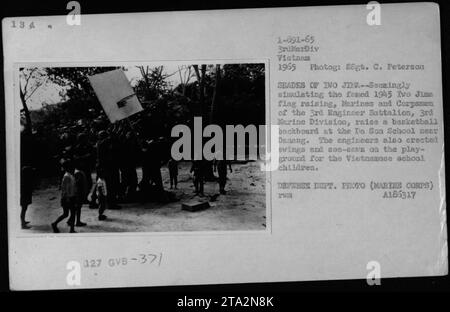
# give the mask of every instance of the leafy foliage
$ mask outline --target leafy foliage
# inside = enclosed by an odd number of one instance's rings
[[[133,83],[135,92],[142,104],[144,111],[129,118],[129,122],[125,121],[111,125],[107,119],[89,82],[88,76],[116,69],[119,67],[56,67],[39,69],[40,78],[44,75],[46,79],[64,88],[61,103],[50,105],[43,103],[42,108],[31,112],[33,127],[33,144],[40,147],[33,151],[32,164],[41,169],[41,174],[55,175],[62,150],[75,143],[78,133],[85,133],[93,147],[96,143],[98,130],[110,131],[113,127],[122,128],[126,131],[132,129],[138,133],[141,140],[148,140],[161,137],[169,138],[172,127],[177,124],[190,124],[194,115],[199,117],[203,113],[212,111],[213,101],[216,106],[215,121],[221,124],[265,124],[265,81],[264,64],[229,64],[227,65],[212,65],[197,67],[202,79],[202,85],[195,73],[195,65],[179,67],[178,73],[165,73],[163,65],[155,68],[139,66],[141,77]],[[173,75],[179,75],[181,83],[173,87],[169,78]],[[24,151],[28,150],[32,143],[28,139],[22,141]]]

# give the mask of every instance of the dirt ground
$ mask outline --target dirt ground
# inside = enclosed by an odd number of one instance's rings
[[[216,200],[210,202],[211,207],[205,210],[195,212],[191,212],[181,209],[182,203],[194,200],[208,201],[210,196],[219,193],[218,182],[206,182],[205,187],[205,197],[195,196],[193,182],[189,173],[190,163],[182,162],[180,165],[177,190],[169,190],[169,173],[166,167],[161,168],[164,184],[166,190],[175,192],[178,201],[167,204],[151,203],[137,203],[121,204],[122,210],[106,210],[107,220],[103,221],[98,221],[98,209],[89,209],[88,205],[83,205],[81,218],[88,226],[75,228],[77,232],[158,232],[181,231],[215,231],[238,230],[264,230],[266,226],[265,172],[261,171],[258,164],[254,162],[232,165],[233,173],[228,173],[227,194],[218,196]],[[22,230],[23,233],[53,233],[50,225],[62,212],[60,205],[60,195],[57,185],[33,191],[33,203],[29,206],[26,219],[30,222],[31,229]],[[62,233],[70,231],[64,219],[58,226]],[[142,171],[138,169],[139,179]]]

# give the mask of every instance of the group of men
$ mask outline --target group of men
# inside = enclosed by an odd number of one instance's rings
[[[195,193],[201,196],[204,196],[204,184],[208,176],[208,168],[211,164],[210,162],[203,160],[194,160],[191,167],[190,172],[193,173],[193,180],[195,189]],[[226,194],[225,185],[226,185],[228,168],[232,172],[231,164],[225,160],[214,160],[212,164],[214,169],[214,171],[218,173],[218,181],[220,194]]]
[[[81,207],[84,203],[89,203],[90,208],[98,208],[99,213],[98,218],[101,222],[107,218],[104,214],[106,209],[120,209],[118,202],[131,202],[137,200],[137,191],[138,185],[137,166],[141,155],[143,176],[139,185],[140,190],[147,189],[152,186],[159,194],[164,192],[161,174],[161,168],[163,161],[161,157],[162,153],[158,149],[162,140],[139,142],[135,134],[127,127],[113,125],[106,130],[100,130],[97,134],[97,141],[94,148],[89,143],[85,134],[78,134],[77,143],[70,153],[65,153],[61,160],[61,166],[64,172],[61,185],[61,204],[64,213],[52,224],[53,232],[59,232],[57,227],[58,223],[70,215],[68,224],[71,228],[70,232],[75,232],[74,226],[86,226],[79,218]],[[92,175],[95,165],[96,182],[92,184]]]

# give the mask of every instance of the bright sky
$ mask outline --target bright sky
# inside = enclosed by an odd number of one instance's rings
[[[64,88],[58,85],[51,82],[47,82],[37,89],[27,101],[29,109],[33,110],[40,109],[43,103],[51,104],[55,104],[61,102],[62,100],[60,93],[64,93]],[[178,72],[181,65],[164,64],[163,74],[174,74],[167,78],[167,80],[174,88],[181,82],[180,77]],[[125,73],[131,84],[134,85],[138,79],[142,78],[140,71],[136,66],[124,67],[127,69]],[[192,77],[190,82],[195,81],[195,77]]]

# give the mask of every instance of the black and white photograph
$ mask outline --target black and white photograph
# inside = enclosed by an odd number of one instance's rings
[[[225,129],[225,125],[259,126],[265,124],[265,63],[217,64],[179,64],[169,63],[159,65],[105,66],[73,66],[69,67],[31,66],[18,68],[21,106],[20,125],[20,206],[17,211],[23,233],[154,232],[260,230],[266,230],[266,173],[261,170],[257,157],[226,157],[193,159],[195,146],[187,157],[179,159],[170,151],[177,139],[171,136],[172,128],[182,125],[194,129],[194,119],[201,122],[202,129],[211,123]],[[200,154],[207,138],[202,137]],[[186,152],[189,146],[183,146],[180,150]],[[192,129],[192,142],[197,139]]]

